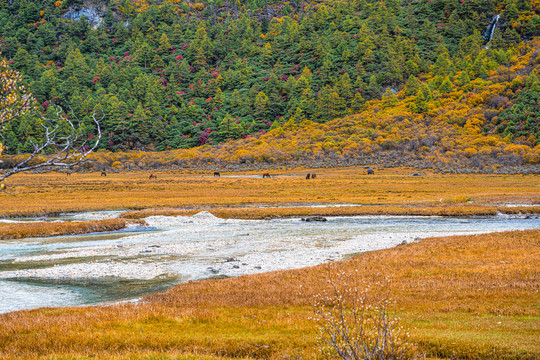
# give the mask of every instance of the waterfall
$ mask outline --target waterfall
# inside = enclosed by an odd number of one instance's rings
[[[492,40],[494,32],[499,22],[500,16],[500,14],[498,14],[494,16],[490,24],[486,30],[486,34],[488,34],[485,36],[486,42],[486,44],[490,42]]]

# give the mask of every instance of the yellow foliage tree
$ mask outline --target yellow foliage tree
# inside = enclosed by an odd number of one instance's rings
[[[7,60],[4,56],[0,62],[0,127],[23,113],[24,111],[29,110],[33,99],[31,93],[28,92],[22,84],[22,77],[19,72],[10,68]],[[1,142],[0,145],[0,156],[4,148]]]

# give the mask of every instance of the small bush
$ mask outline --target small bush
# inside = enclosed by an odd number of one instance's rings
[[[400,320],[391,309],[392,303],[389,298],[388,283],[382,285],[377,283],[376,287],[382,286],[383,297],[370,296],[370,286],[362,289],[354,285],[354,278],[344,273],[339,273],[328,280],[329,288],[321,293],[314,295],[310,303],[315,314],[314,318],[320,330],[320,345],[324,357],[331,358],[377,360],[394,360],[415,358],[411,347],[407,341],[408,335],[400,325]]]

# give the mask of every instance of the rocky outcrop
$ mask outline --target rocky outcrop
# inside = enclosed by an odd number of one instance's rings
[[[328,220],[324,217],[320,216],[315,216],[311,217],[301,218],[301,221],[310,222],[324,222]]]
[[[89,24],[93,29],[97,29],[101,24],[103,20],[105,11],[105,6],[96,4],[88,4],[86,3],[82,5],[73,5],[68,8],[67,12],[63,14],[62,18],[74,21],[78,21],[84,16],[87,20]]]

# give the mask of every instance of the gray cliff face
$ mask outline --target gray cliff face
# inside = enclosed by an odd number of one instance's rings
[[[74,5],[69,8],[67,12],[63,14],[62,18],[74,21],[79,21],[83,15],[86,17],[89,24],[93,29],[97,29],[103,21],[104,10],[101,6],[95,5]]]

